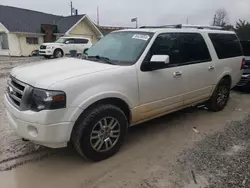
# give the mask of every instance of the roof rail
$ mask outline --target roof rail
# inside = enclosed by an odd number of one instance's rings
[[[216,26],[212,26],[198,25],[188,25],[179,24],[175,25],[170,25],[154,26],[143,26],[139,28],[181,28],[179,29],[184,28],[189,28],[204,29],[219,30],[223,30],[223,27]]]

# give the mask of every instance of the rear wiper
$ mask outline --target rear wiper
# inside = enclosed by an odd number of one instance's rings
[[[104,62],[109,64],[116,65],[113,61],[106,57],[101,56],[97,55],[95,56],[86,56],[89,58],[93,58],[104,61]]]

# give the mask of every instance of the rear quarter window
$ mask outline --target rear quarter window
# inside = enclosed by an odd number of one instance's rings
[[[212,42],[216,52],[219,59],[233,58],[234,57],[243,56],[243,54],[240,42],[236,35],[234,34],[226,34],[210,33],[209,36]]]

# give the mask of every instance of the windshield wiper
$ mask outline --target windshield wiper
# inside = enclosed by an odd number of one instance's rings
[[[89,58],[95,58],[95,59],[104,61],[104,62],[109,64],[116,65],[113,61],[106,57],[101,56],[97,55],[95,56],[86,56]]]

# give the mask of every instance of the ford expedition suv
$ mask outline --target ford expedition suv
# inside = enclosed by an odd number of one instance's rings
[[[80,155],[90,160],[97,161],[105,159],[115,154],[123,144],[129,127],[172,112],[194,105],[204,103],[210,111],[222,111],[229,100],[230,89],[238,83],[243,73],[244,59],[240,43],[235,32],[219,30],[213,27],[179,26],[165,26],[163,27],[146,27],[138,29],[131,29],[112,32],[100,40],[87,51],[83,59],[65,58],[24,65],[13,69],[8,80],[7,89],[4,99],[6,111],[10,124],[19,136],[35,143],[54,148],[65,147],[70,141]]]

